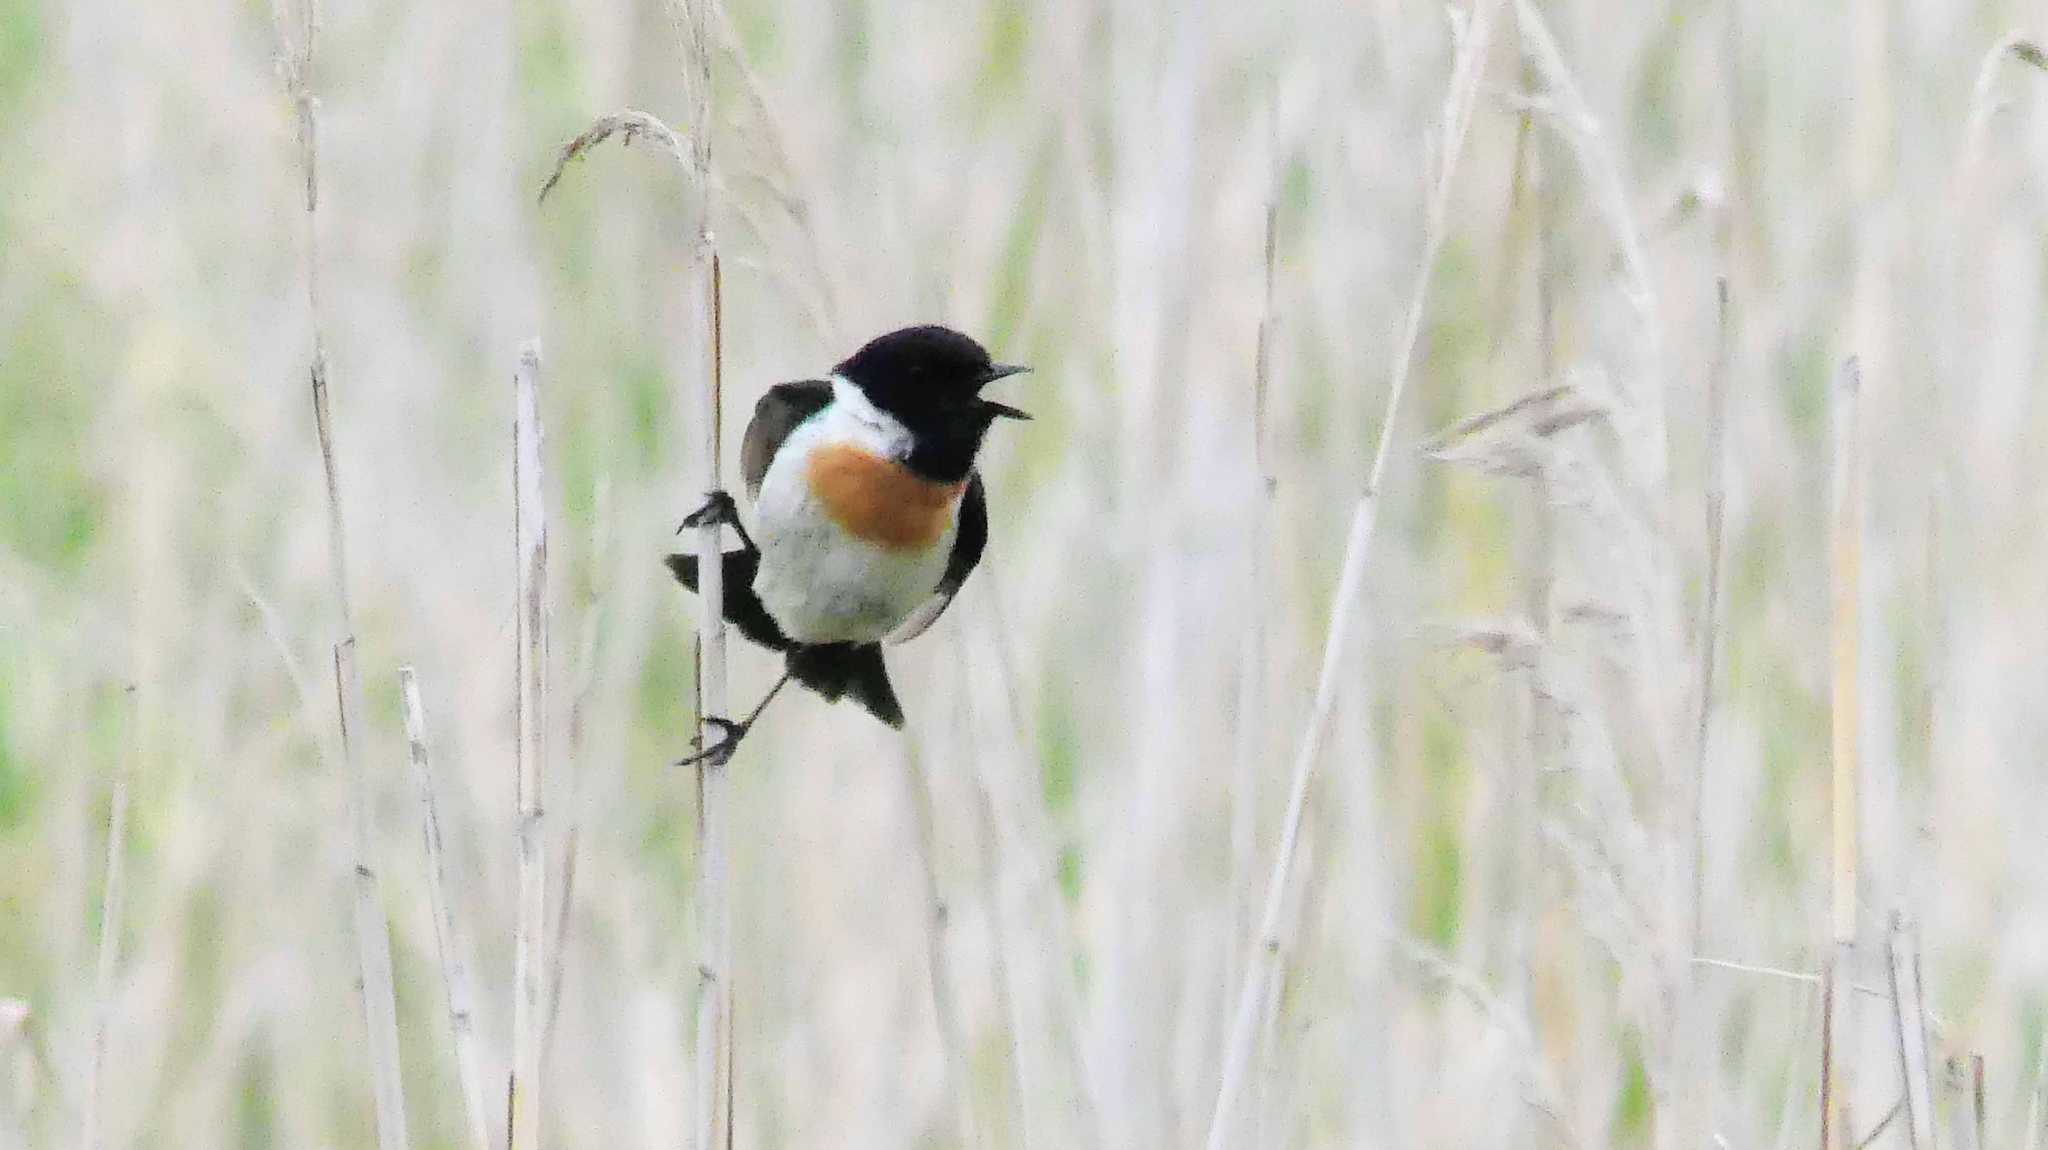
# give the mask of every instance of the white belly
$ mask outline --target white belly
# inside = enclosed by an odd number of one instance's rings
[[[934,545],[917,551],[889,550],[853,535],[834,522],[811,493],[805,470],[810,449],[828,442],[869,439],[866,427],[848,427],[848,420],[831,412],[794,430],[769,467],[756,500],[756,541],[762,556],[752,588],[786,635],[800,643],[879,642],[933,596],[943,575],[957,531],[957,521],[950,522]]]

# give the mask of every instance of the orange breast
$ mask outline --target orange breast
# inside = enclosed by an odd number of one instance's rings
[[[934,546],[944,534],[965,483],[941,483],[919,477],[903,464],[849,444],[829,444],[812,451],[805,478],[814,497],[837,525],[854,536],[891,551],[918,551]]]

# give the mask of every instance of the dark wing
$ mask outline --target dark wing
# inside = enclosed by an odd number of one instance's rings
[[[759,553],[751,550],[723,552],[722,557],[724,616],[750,640],[770,650],[785,650],[792,646],[751,586],[758,570]],[[666,564],[676,579],[692,592],[698,591],[698,555],[677,553],[666,556]]]
[[[750,499],[756,498],[773,456],[793,430],[828,405],[832,398],[832,385],[827,381],[808,380],[776,384],[758,402],[742,442],[741,471]]]
[[[945,570],[932,598],[914,612],[887,637],[887,643],[896,644],[915,638],[931,627],[944,612],[981,559],[988,539],[988,524],[985,494],[979,473],[971,473],[958,512],[958,523],[954,544]]]

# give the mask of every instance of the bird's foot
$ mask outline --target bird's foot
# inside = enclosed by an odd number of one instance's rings
[[[730,761],[740,742],[751,729],[752,721],[736,722],[718,716],[706,715],[701,720],[706,727],[716,728],[720,736],[710,747],[701,747],[701,738],[692,744],[701,748],[675,764],[677,767],[705,764],[715,767],[723,767]]]
[[[712,491],[701,506],[684,518],[677,529],[677,533],[693,528],[699,528],[716,524],[725,525],[737,525],[739,521],[737,506],[729,492],[721,489]]]
[[[711,492],[703,505],[684,518],[677,529],[677,534],[690,529],[717,525],[730,526],[736,532],[744,546],[749,550],[754,550],[754,545],[740,518],[736,504],[729,492],[719,489]]]

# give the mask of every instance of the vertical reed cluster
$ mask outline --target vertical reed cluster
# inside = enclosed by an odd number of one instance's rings
[[[449,1146],[834,1144],[1048,1147],[1424,1145],[2038,1149],[2048,1129],[2048,1046],[2035,1031],[2048,883],[2027,820],[2045,792],[2026,750],[2048,737],[2041,489],[2043,28],[1998,33],[2013,0],[1879,5],[1844,16],[1744,0],[1673,13],[1625,0],[1458,0],[1413,20],[1367,6],[861,5],[674,0],[659,36],[630,5],[339,8],[279,0],[280,60],[255,50],[235,0],[0,0],[0,835],[0,1143]],[[958,326],[1040,368],[1013,395],[1040,419],[990,444],[991,553],[938,633],[890,655],[917,725],[908,766],[850,709],[786,700],[746,760],[667,771],[693,712],[731,715],[765,662],[722,629],[716,529],[683,534],[711,586],[686,596],[652,562],[675,515],[718,487],[726,368],[739,415],[769,381],[813,374],[868,334],[923,320]],[[668,102],[599,119],[562,158],[620,139],[656,156],[535,213],[533,154],[585,100]],[[84,684],[137,681],[146,719],[132,730]],[[562,338],[512,362],[536,310]],[[619,539],[579,545],[610,514]]]
[[[1308,797],[1353,629],[1353,620],[1377,520],[1378,502],[1388,465],[1439,252],[1445,236],[1445,218],[1462,145],[1470,123],[1499,0],[1481,0],[1458,48],[1440,121],[1443,145],[1427,205],[1421,263],[1390,373],[1387,401],[1370,475],[1354,509],[1311,712],[1294,765],[1281,836],[1265,896],[1258,939],[1232,1015],[1216,1099],[1207,1135],[1208,1150],[1223,1150],[1234,1138],[1236,1111],[1255,1042],[1260,1009],[1278,972],[1281,922]]]
[[[543,800],[547,760],[548,654],[548,550],[542,463],[543,440],[538,400],[541,366],[538,342],[530,341],[522,348],[514,378],[515,408],[513,439],[514,546],[517,598],[515,643],[518,691],[516,712],[517,896],[512,1014],[513,1055],[507,1107],[512,1150],[538,1150],[541,1144],[542,1084],[540,1075],[544,1017],[546,847]]]
[[[341,760],[350,783],[354,900],[354,915],[379,1143],[382,1150],[404,1150],[408,1143],[389,935],[374,861],[374,795],[362,758],[364,708],[349,587],[345,522],[331,409],[320,290],[318,109],[313,77],[319,21],[318,0],[303,0],[295,46],[282,6],[277,13],[283,75],[296,110],[304,191],[303,235],[304,283],[312,346],[309,373],[327,507],[329,560],[339,636],[333,648]]]

